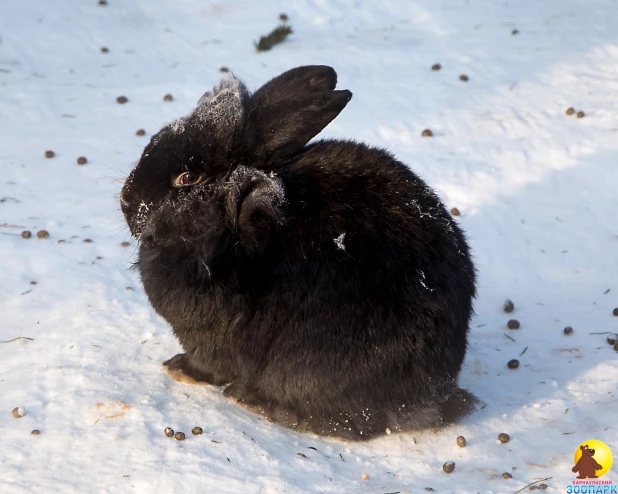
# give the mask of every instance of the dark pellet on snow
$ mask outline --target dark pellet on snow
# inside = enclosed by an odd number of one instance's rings
[[[576,116],[578,117],[576,118],[582,118],[586,115],[585,114],[583,111],[579,111]]]
[[[140,129],[136,131],[136,135],[139,136],[144,136],[146,132],[145,131],[144,129]]]
[[[454,216],[460,216],[460,213],[459,209],[455,207],[451,209],[451,215]]]
[[[566,326],[563,331],[565,335],[569,335],[573,333],[573,328],[569,326]]]
[[[456,440],[457,443],[459,447],[463,448],[467,445],[465,437],[461,436],[458,436]]]
[[[518,320],[512,319],[507,322],[507,327],[510,329],[518,329],[520,328],[520,324]]]
[[[510,369],[517,369],[519,366],[519,361],[516,359],[512,359],[507,363],[507,367]]]
[[[572,107],[571,107],[567,109],[565,113],[567,114],[565,115],[569,115],[569,116],[574,114],[575,113],[575,109]]]
[[[163,99],[164,101],[169,102],[173,101],[173,99],[174,99],[172,94],[166,94]]]
[[[298,456],[302,458],[307,458],[307,456],[302,453],[297,453],[297,457]]]
[[[534,486],[530,486],[529,489],[529,490],[534,491],[538,490],[539,489],[538,487],[533,485]]]
[[[510,479],[512,478],[512,474],[508,472],[505,472],[502,474],[502,478],[506,479]]]
[[[45,157],[48,158],[53,158],[55,155],[54,151],[48,150],[46,151],[45,152]]]
[[[35,281],[31,281],[30,284],[33,285],[37,285],[37,282]]]
[[[460,80],[466,82],[470,79],[469,78],[467,75],[463,74],[460,76]]]
[[[439,63],[432,65],[431,69],[434,71],[438,71],[441,70],[441,64],[437,64]]]
[[[116,99],[119,104],[124,104],[128,102],[128,98],[124,96],[120,96]]]
[[[540,490],[546,490],[548,487],[548,485],[543,483],[541,485],[540,483],[538,487],[539,489]]]
[[[85,243],[91,243],[94,241],[91,239],[87,238],[82,241]]]
[[[181,441],[185,440],[185,434],[182,432],[176,432],[174,435],[175,439],[179,441]]]
[[[513,302],[509,299],[507,299],[504,304],[503,307],[504,312],[509,313],[513,312],[515,307]]]
[[[104,46],[105,47],[101,47],[100,51],[103,53],[107,53],[109,52],[109,48]]]
[[[618,308],[614,308],[613,310],[613,314],[614,316],[618,316]]]
[[[607,338],[607,340],[608,344],[612,345],[612,346],[616,344],[618,340],[618,335],[614,334],[610,334]]]
[[[45,239],[49,238],[50,235],[49,234],[46,230],[39,230],[37,233],[37,237],[40,239]]]
[[[173,437],[174,435],[174,430],[169,427],[166,427],[164,430],[164,435],[167,437]]]
[[[98,4],[102,6],[103,6],[107,5],[107,0],[99,0]]]
[[[130,242],[126,241],[122,241],[120,245],[125,248],[130,246]]]
[[[77,158],[77,163],[80,165],[85,165],[87,162],[87,158],[82,156]]]
[[[454,463],[456,462],[448,461],[443,465],[443,471],[450,474],[451,473],[454,471],[456,464]]]
[[[517,29],[513,29],[511,34],[514,35],[515,35],[519,34],[519,30]]]
[[[31,238],[32,234],[30,231],[26,230],[25,230],[21,232],[21,236],[22,238],[27,239]]]
[[[618,343],[617,343],[615,344],[614,345],[614,350],[618,352]]]
[[[500,433],[498,436],[498,440],[502,443],[507,443],[510,441],[510,437],[508,434],[504,433]]]
[[[203,433],[203,429],[200,427],[194,427],[192,430],[192,434],[195,435],[199,435]]]
[[[31,433],[31,435],[36,435],[36,436],[40,435],[40,431],[38,430],[32,430]]]
[[[230,72],[229,68],[228,68],[224,66],[220,68],[220,72],[225,73],[226,73]]]
[[[424,131],[423,129],[422,136],[425,137],[431,137],[433,136],[433,132],[429,129],[425,129]]]
[[[279,15],[279,19],[284,22],[288,20],[289,18],[287,14],[286,13],[282,13]]]

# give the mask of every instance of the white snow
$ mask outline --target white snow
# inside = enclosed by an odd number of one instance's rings
[[[338,249],[345,251],[345,247],[344,240],[346,235],[345,231],[335,238],[333,240]]]
[[[366,1],[188,0],[181,2],[111,0],[103,7],[96,0],[0,1],[0,430],[0,492],[287,493],[313,492],[418,493],[429,487],[441,493],[513,493],[536,479],[551,477],[548,492],[563,492],[572,479],[573,453],[582,440],[601,439],[618,453],[616,377],[618,356],[601,333],[617,331],[618,319],[611,312],[618,304],[618,215],[615,197],[618,177],[618,5],[615,0],[472,0]],[[355,98],[322,135],[360,140],[389,149],[434,187],[447,206],[460,209],[459,224],[468,232],[479,273],[479,296],[461,382],[487,405],[460,424],[438,431],[387,435],[370,443],[354,444],[297,434],[269,423],[223,398],[219,388],[187,386],[170,380],[160,363],[181,350],[167,325],[151,310],[135,272],[128,268],[137,255],[118,205],[119,190],[149,139],[134,135],[142,127],[152,136],[163,125],[191,112],[202,93],[217,84],[226,65],[252,90],[286,69],[309,63],[331,64],[339,73],[339,87],[351,89]],[[280,12],[287,12],[295,34],[271,51],[257,54],[252,43],[275,27]],[[188,435],[184,443],[164,436],[165,426]],[[501,311],[507,297],[516,304],[512,315]],[[570,106],[585,112],[585,118],[564,115]],[[505,329],[510,317],[522,322],[519,330]],[[457,463],[451,475],[441,471],[446,461]],[[22,419],[11,416],[15,406],[28,411]],[[509,433],[510,443],[495,443],[500,432]],[[519,358],[519,369],[506,369],[507,360]],[[37,239],[39,229],[49,230],[49,239]],[[468,440],[465,449],[455,443],[460,434]],[[603,479],[618,480],[616,466]],[[202,426],[204,435],[192,436],[193,426]],[[76,165],[78,155],[88,157],[87,165]],[[34,232],[29,240],[19,236],[24,229]],[[121,106],[115,99],[122,94],[130,100]],[[575,329],[569,337],[561,332],[566,325]],[[435,137],[420,137],[427,127]],[[57,156],[45,159],[48,148]]]

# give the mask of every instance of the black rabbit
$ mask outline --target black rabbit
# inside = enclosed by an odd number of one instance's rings
[[[132,234],[139,240],[138,267],[148,298],[157,312],[169,322],[185,351],[164,363],[175,378],[226,386],[224,395],[282,425],[317,434],[360,440],[388,432],[442,426],[470,413],[477,399],[456,385],[466,350],[468,327],[475,290],[475,273],[465,238],[434,192],[406,166],[384,151],[351,141],[329,140],[306,144],[343,110],[353,95],[347,90],[336,91],[336,72],[328,66],[305,66],[283,73],[252,94],[232,75],[202,97],[193,113],[168,125],[152,138],[121,192],[121,205]]]

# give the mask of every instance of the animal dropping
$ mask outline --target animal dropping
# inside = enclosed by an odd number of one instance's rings
[[[510,441],[510,437],[508,434],[504,433],[500,433],[498,436],[498,440],[502,443],[507,443]]]

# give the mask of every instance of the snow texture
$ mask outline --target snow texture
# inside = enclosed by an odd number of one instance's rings
[[[347,233],[343,233],[334,239],[334,241],[338,249],[345,251],[345,246],[344,241],[346,234]]]
[[[419,493],[513,493],[535,480],[550,477],[548,492],[561,493],[572,479],[573,454],[582,440],[601,439],[618,455],[616,375],[618,356],[601,333],[617,333],[618,278],[616,186],[618,179],[618,5],[615,0],[561,0],[498,2],[493,0],[341,1],[158,0],[84,1],[0,1],[0,346],[0,492],[203,493]],[[355,98],[321,136],[356,139],[389,149],[427,181],[449,207],[462,211],[457,221],[468,233],[479,273],[479,292],[461,384],[482,399],[484,407],[457,425],[442,430],[388,435],[369,443],[354,444],[297,434],[268,422],[223,398],[219,388],[177,384],[161,369],[161,362],[181,351],[168,326],[151,310],[132,265],[137,255],[118,205],[121,186],[151,136],[167,123],[191,112],[203,91],[221,79],[220,66],[229,67],[253,89],[294,65],[330,64],[339,72],[339,87],[351,89]],[[273,28],[285,10],[295,33],[268,53],[256,53],[253,42]],[[165,426],[186,433],[185,442],[164,436]],[[515,312],[506,315],[501,308],[507,297],[515,303]],[[505,328],[511,317],[522,323],[518,331]],[[564,114],[569,107],[586,112],[583,118]],[[448,460],[457,463],[451,475],[441,469]],[[506,445],[495,440],[502,431],[511,435]],[[519,358],[520,368],[510,371],[505,363]],[[14,419],[13,408],[22,406],[27,415]],[[465,449],[455,443],[460,434],[468,440]],[[616,466],[603,479],[618,480]],[[203,435],[191,435],[193,426],[203,427]],[[88,157],[87,165],[76,165],[78,156]],[[428,127],[434,137],[420,137]],[[50,238],[36,238],[43,228]],[[143,127],[148,137],[134,135]]]

